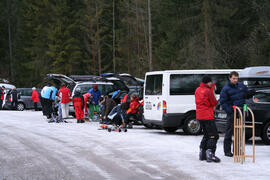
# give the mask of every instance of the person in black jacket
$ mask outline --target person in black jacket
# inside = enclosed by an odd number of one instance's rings
[[[220,104],[227,114],[227,119],[226,130],[224,140],[224,152],[225,156],[232,157],[233,153],[231,152],[232,138],[234,127],[234,125],[233,106],[239,106],[241,109],[246,102],[246,99],[251,97],[254,95],[254,91],[248,91],[247,87],[241,82],[238,82],[239,76],[239,74],[235,71],[234,71],[230,73],[229,77],[229,81],[227,85],[225,85],[220,94]]]
[[[12,109],[16,110],[17,109],[18,99],[18,94],[16,88],[15,88],[11,91],[12,101],[11,103]]]

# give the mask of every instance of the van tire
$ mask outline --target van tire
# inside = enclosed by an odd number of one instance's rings
[[[270,145],[270,122],[269,122],[263,127],[262,136],[261,137],[266,145]]]
[[[162,128],[167,132],[169,133],[173,133],[179,128],[174,127],[166,127]]]
[[[185,120],[183,130],[186,134],[195,135],[197,135],[201,133],[202,129],[198,120],[196,120],[196,118],[195,114],[192,114],[188,116]]]

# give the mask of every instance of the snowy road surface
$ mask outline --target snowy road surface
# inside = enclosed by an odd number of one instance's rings
[[[76,179],[95,180],[109,179],[116,180],[140,180],[157,179],[182,180],[191,179],[236,180],[241,179],[246,180],[259,179],[270,180],[270,146],[263,145],[261,141],[256,141],[256,162],[254,165],[249,158],[244,165],[234,163],[233,158],[223,157],[223,140],[222,136],[218,142],[217,155],[222,159],[220,164],[201,162],[198,159],[198,146],[202,136],[186,136],[180,131],[174,134],[168,134],[161,130],[153,130],[145,129],[140,126],[134,128],[125,133],[109,132],[102,130],[98,130],[98,123],[92,123],[78,124],[74,123],[48,124],[40,112],[26,111],[21,112],[9,111],[0,111],[0,180],[11,180],[15,179],[22,180],[50,180],[63,179],[72,180]],[[247,147],[247,153],[251,152],[250,143]]]

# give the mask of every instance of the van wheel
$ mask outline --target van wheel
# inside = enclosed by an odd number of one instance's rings
[[[179,128],[171,127],[164,127],[164,130],[169,133],[173,133]]]
[[[25,105],[22,103],[18,103],[17,106],[17,110],[19,111],[23,111],[25,109]]]
[[[195,135],[200,134],[202,130],[199,122],[198,119],[197,121],[195,115],[190,115],[186,118],[183,129],[186,134]]]
[[[269,122],[263,127],[262,138],[265,144],[270,145],[270,122]]]

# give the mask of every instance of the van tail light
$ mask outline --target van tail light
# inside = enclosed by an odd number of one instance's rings
[[[163,114],[166,114],[167,112],[167,106],[166,101],[163,101]]]

